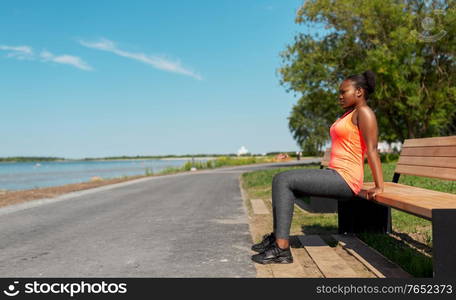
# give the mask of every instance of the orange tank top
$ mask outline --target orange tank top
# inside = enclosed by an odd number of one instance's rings
[[[328,167],[338,172],[347,183],[356,195],[359,193],[363,185],[364,173],[364,159],[366,151],[366,146],[361,131],[352,121],[352,113],[355,111],[353,110],[344,114],[331,125],[330,130],[331,140],[332,140],[330,161]]]

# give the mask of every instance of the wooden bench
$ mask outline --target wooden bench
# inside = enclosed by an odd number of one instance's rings
[[[439,278],[456,278],[456,256],[454,252],[456,248],[456,195],[397,183],[400,175],[404,174],[448,180],[456,180],[456,136],[409,139],[404,141],[400,155],[394,174],[392,182],[384,182],[384,192],[376,194],[376,200],[366,200],[366,191],[375,186],[375,182],[365,182],[360,193],[352,199],[346,201],[340,200],[338,204],[339,233],[380,232],[384,233],[391,232],[391,207],[396,209],[432,221],[432,240],[433,276]]]
[[[329,148],[326,148],[324,155],[321,161],[320,169],[323,169],[324,167],[328,167],[330,161],[331,155],[331,147],[327,147]]]

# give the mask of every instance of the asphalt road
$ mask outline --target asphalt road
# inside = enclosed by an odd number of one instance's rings
[[[239,175],[250,170],[283,166],[290,163],[223,168],[141,179],[69,194],[51,199],[37,200],[0,209],[0,273],[2,277],[256,277],[255,268],[250,259],[251,240],[246,210],[243,204],[239,184]],[[299,163],[307,163],[320,160],[302,161]]]

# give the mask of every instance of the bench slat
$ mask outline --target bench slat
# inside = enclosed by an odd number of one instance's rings
[[[389,182],[384,182],[384,192],[376,195],[376,200],[369,200],[371,201],[389,206],[431,219],[432,217],[432,209],[447,208],[456,208],[456,194],[452,194],[415,187],[413,187],[397,183]],[[375,187],[375,182],[365,182],[359,196],[365,199],[366,191],[369,189]]]
[[[442,137],[432,137],[426,138],[406,139],[404,142],[403,147],[413,147],[434,146],[456,146],[456,136],[446,136]]]
[[[422,176],[441,179],[452,180],[456,180],[456,168],[428,167],[430,166],[419,166],[403,165],[397,164],[395,171],[397,173],[405,174],[417,176]]]
[[[416,156],[439,157],[456,157],[456,146],[435,146],[429,147],[404,147],[401,151],[401,157],[402,155],[409,156]]]
[[[433,157],[413,156],[400,156],[398,161],[397,164],[400,165],[405,165],[424,166],[437,167],[452,168],[456,168],[456,157],[444,157],[446,158],[439,157]]]
[[[403,144],[399,159],[395,169],[395,173],[435,178],[447,180],[456,180],[456,136],[447,136],[443,137],[436,137],[412,139],[406,139]]]

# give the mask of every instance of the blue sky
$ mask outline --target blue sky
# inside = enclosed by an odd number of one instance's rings
[[[282,62],[278,54],[292,41],[296,33],[306,31],[307,27],[294,23],[294,16],[302,1],[289,0],[151,1],[16,1],[2,2],[0,13],[0,86],[2,106],[0,156],[54,156],[70,158],[97,157],[120,155],[152,155],[200,153],[234,153],[243,145],[252,153],[276,151],[295,151],[299,149],[289,131],[287,118],[296,99],[281,86],[276,71]]]

